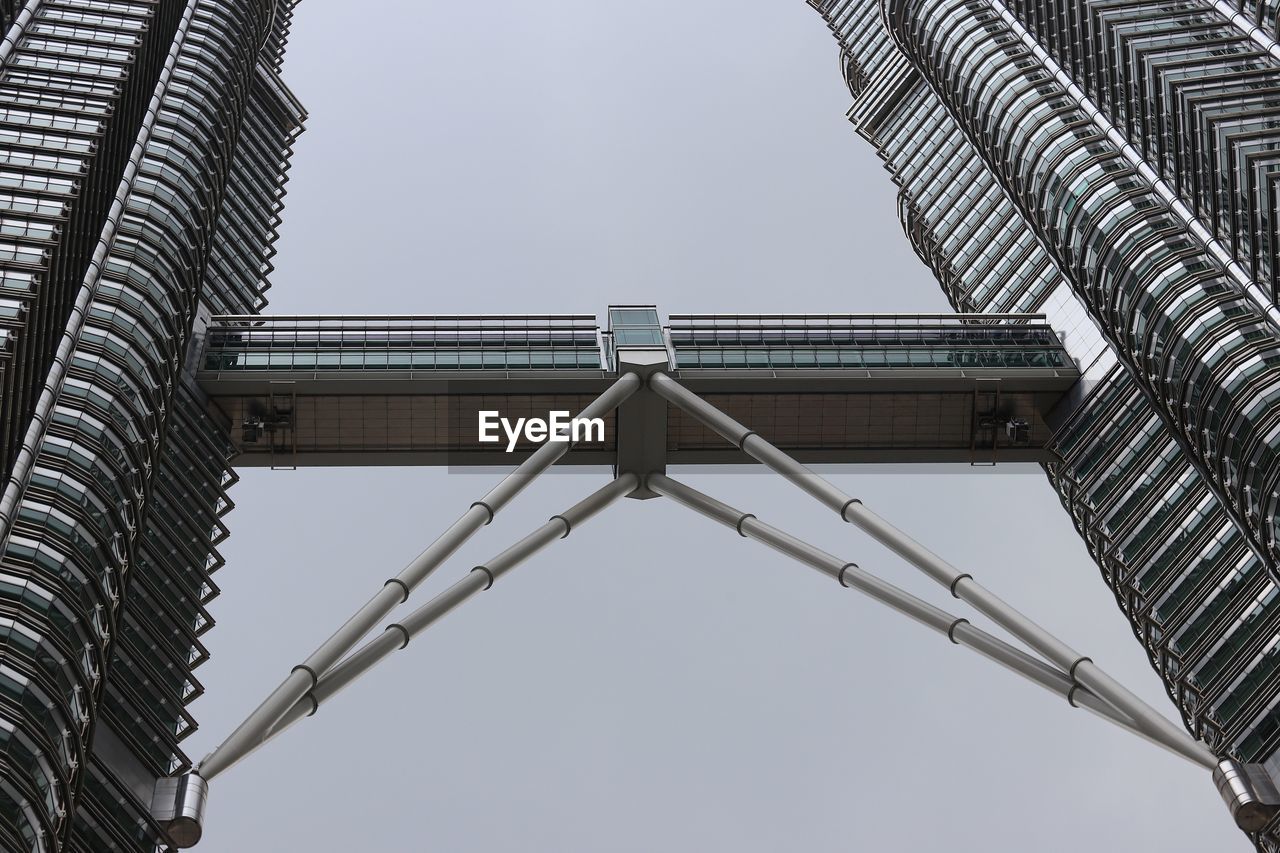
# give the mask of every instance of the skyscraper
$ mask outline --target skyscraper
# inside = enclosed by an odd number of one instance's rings
[[[305,113],[277,76],[293,3],[288,0],[30,0],[5,0],[0,15],[0,324],[0,465],[6,481],[0,507],[0,850],[151,850],[164,839],[148,811],[156,778],[187,762],[177,743],[195,724],[185,707],[202,690],[192,671],[206,656],[199,635],[212,624],[205,607],[218,591],[210,576],[218,566],[230,447],[195,395],[185,369],[191,333],[210,312],[252,313],[262,308],[287,160]]]
[[[899,213],[907,235],[958,311],[1044,311],[1079,362],[1084,375],[1076,402],[1060,414],[1047,473],[1188,728],[1218,753],[1280,771],[1280,579],[1277,507],[1280,502],[1280,231],[1280,51],[1275,4],[1238,1],[1113,2],[1098,0],[809,0],[835,33],[853,103],[849,116],[859,134],[878,150],[899,189]],[[1275,822],[1254,838],[1260,849],[1274,850],[1279,842]]]

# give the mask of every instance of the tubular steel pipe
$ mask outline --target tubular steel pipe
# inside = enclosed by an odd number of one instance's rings
[[[742,536],[756,540],[837,580],[842,586],[853,588],[944,635],[955,644],[965,646],[1040,686],[1065,698],[1073,705],[1080,705],[1127,730],[1207,769],[1217,767],[1217,758],[1183,731],[1148,731],[1128,715],[1104,702],[1086,688],[1078,685],[1068,674],[973,626],[967,620],[942,610],[846,561],[759,520],[756,516],[740,511],[664,474],[652,473],[645,479],[648,488],[722,524],[737,531]]]
[[[1160,741],[1189,737],[1189,735],[1082,655],[975,581],[970,574],[961,572],[862,504],[755,433],[664,374],[655,372],[647,381],[654,392],[694,417],[757,460],[838,513],[842,519],[857,526],[983,614],[1067,673],[1075,682],[1093,692]]]
[[[459,581],[396,623],[389,624],[384,632],[332,668],[265,734],[260,742],[265,742],[300,719],[315,713],[323,702],[350,684],[389,655],[407,646],[411,639],[477,593],[487,589],[500,577],[556,540],[565,538],[578,526],[638,486],[640,482],[635,474],[628,473],[620,476],[561,514],[554,516],[543,525],[484,564],[475,567]]]
[[[508,502],[570,449],[571,442],[547,441],[470,508],[395,578],[388,580],[376,594],[302,663],[216,748],[195,767],[205,780],[210,780],[242,758],[258,744],[276,721],[317,685],[321,677],[369,631],[398,605],[408,599],[413,589],[478,530],[489,523]],[[613,410],[641,387],[643,381],[634,373],[626,373],[579,413],[578,418],[599,417]]]
[[[18,42],[26,35],[28,26],[43,3],[43,0],[27,0],[22,9],[14,19],[0,44],[0,67],[7,63]]]

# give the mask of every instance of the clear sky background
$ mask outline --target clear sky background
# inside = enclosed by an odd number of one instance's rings
[[[481,594],[302,723],[212,782],[203,852],[363,850],[594,853],[601,851],[957,851],[1248,851],[1205,772],[1115,728],[806,569],[663,501],[623,501]],[[891,180],[848,123],[837,48],[819,17],[801,1],[653,0],[643,3],[383,0],[372,6],[309,0],[297,8],[284,76],[312,113],[294,158],[270,311],[277,313],[597,312],[612,302],[656,302],[661,311],[942,311],[942,294],[901,233]],[[192,707],[202,727],[184,746],[197,759],[230,731],[305,655],[494,483],[495,474],[404,468],[241,472],[208,643],[214,657],[196,673],[208,692]],[[847,471],[834,480],[1066,639],[1171,715],[1174,710],[1044,477],[1035,466]],[[770,475],[694,472],[687,480],[966,616],[962,606],[850,526]],[[416,592],[418,604],[605,481],[601,471],[544,477]]]

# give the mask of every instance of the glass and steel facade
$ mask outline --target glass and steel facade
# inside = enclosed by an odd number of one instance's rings
[[[1280,766],[1280,542],[1280,327],[1276,306],[1280,51],[1275,4],[1256,2],[1112,2],[1108,0],[808,0],[835,33],[854,104],[848,115],[861,136],[877,148],[899,189],[899,211],[905,232],[958,311],[1044,311],[1084,371],[1083,394],[1056,415],[1055,458],[1045,469],[1190,730],[1223,757]],[[1253,836],[1260,849],[1277,850],[1279,832],[1275,825]]]
[[[213,624],[206,607],[218,591],[213,579],[231,482],[227,436],[185,371],[192,330],[201,314],[254,312],[262,307],[289,152],[305,114],[277,76],[293,3],[286,0],[6,0],[0,8],[0,328],[0,647],[0,850],[151,851],[167,842],[150,815],[154,780],[190,763],[178,744],[196,725],[186,707],[202,690],[193,670],[208,656],[199,637]]]

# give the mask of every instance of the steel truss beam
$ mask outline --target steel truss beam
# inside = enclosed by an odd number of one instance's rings
[[[1091,659],[1081,654],[978,583],[971,574],[961,572],[864,506],[861,500],[852,497],[678,383],[667,374],[650,375],[648,385],[654,392],[695,418],[752,457],[834,511],[844,520],[854,524],[951,592],[953,596],[969,604],[1067,674],[1073,682],[1088,689],[1156,740],[1163,743],[1190,739],[1188,734],[1099,668]]]
[[[547,441],[480,500],[473,503],[463,515],[396,577],[388,580],[372,598],[302,663],[294,667],[287,678],[218,746],[192,770],[209,781],[252,751],[284,715],[318,685],[322,676],[399,604],[406,602],[412,591],[478,530],[492,521],[498,511],[571,448],[571,442]],[[641,387],[642,381],[635,373],[626,373],[579,413],[578,418],[597,418],[613,410]]]
[[[843,587],[855,589],[875,600],[945,635],[952,643],[969,648],[1067,700],[1073,706],[1086,708],[1109,721],[1207,769],[1216,769],[1218,761],[1209,751],[1185,734],[1176,738],[1157,736],[1142,729],[1130,718],[1107,704],[1086,688],[1077,684],[1064,672],[972,625],[968,619],[951,614],[867,572],[856,564],[826,552],[758,519],[755,515],[743,512],[666,475],[655,473],[645,479],[651,490],[736,531],[740,535],[760,542],[835,579]]]
[[[489,589],[501,576],[557,540],[567,538],[573,530],[620,498],[635,490],[641,484],[638,476],[627,473],[619,476],[561,514],[553,516],[544,524],[490,560],[474,567],[459,581],[397,622],[387,625],[383,633],[330,669],[263,737],[261,742],[265,742],[297,721],[316,712],[321,704],[393,653],[408,646],[411,639],[477,593]]]

